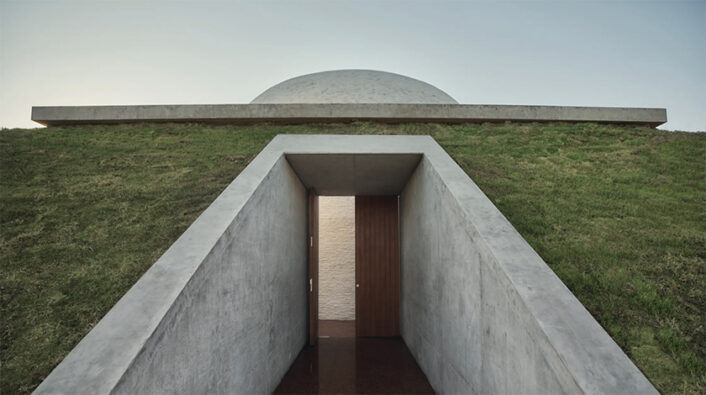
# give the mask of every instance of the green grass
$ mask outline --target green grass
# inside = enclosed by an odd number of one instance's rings
[[[588,124],[560,124],[386,125],[360,123],[343,125],[261,126],[150,125],[91,126],[0,131],[0,296],[1,300],[0,389],[2,393],[29,393],[245,166],[277,133],[431,134],[484,191],[660,391],[667,393],[705,393],[706,385],[706,134],[664,132],[642,127],[624,127]]]

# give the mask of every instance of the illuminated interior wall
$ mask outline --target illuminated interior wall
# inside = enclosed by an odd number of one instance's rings
[[[321,196],[319,202],[319,249],[319,320],[355,320],[355,198],[351,196]]]

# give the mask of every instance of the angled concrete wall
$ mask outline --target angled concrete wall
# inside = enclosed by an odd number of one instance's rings
[[[241,174],[79,344],[37,389],[35,393],[124,393],[139,394],[176,393],[265,393],[272,392],[305,343],[307,332],[307,245],[304,237],[307,233],[307,192],[281,153],[277,159],[256,160]]]
[[[238,218],[223,235],[223,241],[216,246],[192,277],[170,312],[117,385],[115,392],[130,394],[180,393],[185,394],[212,393],[264,393],[273,391],[303,346],[306,338],[307,282],[307,248],[302,236],[307,234],[307,192],[283,157],[262,182]]]
[[[536,394],[587,393],[614,394],[657,393],[653,387],[564,285],[467,176],[445,154],[432,152],[426,154],[401,195],[401,328],[402,336],[436,391],[441,393],[506,394]]]
[[[556,354],[546,342],[531,315],[522,308],[522,303],[512,286],[488,254],[476,242],[459,206],[428,162],[423,160],[401,196],[402,267],[401,324],[403,337],[435,389],[444,393],[506,394],[511,393],[581,393],[580,389]]]

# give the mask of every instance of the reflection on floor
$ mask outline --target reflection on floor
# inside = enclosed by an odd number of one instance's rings
[[[298,393],[381,393],[432,394],[433,390],[426,378],[401,338],[356,338],[354,321],[332,322],[320,321],[318,345],[314,347],[305,347],[290,368],[275,391],[275,394]]]
[[[355,337],[355,321],[329,320],[319,320],[319,337]]]

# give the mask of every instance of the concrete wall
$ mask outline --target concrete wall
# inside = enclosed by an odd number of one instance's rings
[[[478,190],[458,195],[460,185],[474,187],[469,178],[465,184],[453,178],[452,165],[438,166],[447,178],[443,177],[425,156],[401,194],[401,332],[406,343],[437,392],[486,394],[495,393],[655,393],[654,389],[532,250],[502,216],[487,215],[486,209],[497,211]],[[494,241],[500,241],[504,249],[514,255],[510,261],[493,250]],[[481,224],[470,220],[465,209],[471,209],[484,220]],[[507,272],[507,264],[524,269]],[[527,290],[536,298],[528,301]],[[561,319],[546,317],[561,314]]]
[[[559,362],[551,363],[555,355],[544,356],[537,342],[542,340],[509,283],[499,275],[491,257],[485,256],[471,235],[458,204],[427,161],[423,159],[401,196],[401,247],[402,253],[401,334],[436,391],[448,393],[576,393],[581,392]]]
[[[270,153],[255,159],[80,343],[37,389],[35,393],[124,393],[147,394],[170,393],[267,393],[273,391],[305,343],[307,334],[308,271],[307,220],[307,191],[281,153]]]
[[[307,282],[307,253],[305,236],[307,232],[307,192],[283,157],[263,181],[244,209],[243,216],[228,229],[222,241],[199,267],[174,307],[116,387],[117,393],[263,393],[273,391],[303,346],[306,338]]]
[[[402,335],[437,392],[492,393],[657,393],[650,383],[469,177],[430,136],[381,136],[289,135],[276,137],[270,143],[176,241],[37,388],[36,393],[262,393],[272,391],[305,342],[307,293],[306,188],[317,185],[321,180],[297,176],[294,171],[315,175],[306,168],[323,163],[304,159],[291,168],[285,157],[297,154],[333,158],[326,168],[359,173],[350,179],[376,178],[382,168],[354,166],[341,168],[333,166],[341,155],[381,155],[380,164],[405,158],[408,153],[424,155],[401,193]]]
[[[345,197],[321,196],[319,202],[319,319],[326,320],[355,320],[355,198],[351,196]]]

